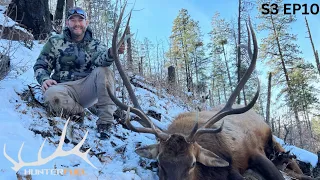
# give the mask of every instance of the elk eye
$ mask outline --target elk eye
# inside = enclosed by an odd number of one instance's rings
[[[191,164],[191,168],[194,168],[196,166],[196,162],[194,162]]]

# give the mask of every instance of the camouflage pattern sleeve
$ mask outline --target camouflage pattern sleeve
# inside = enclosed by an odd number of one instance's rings
[[[97,44],[96,48],[96,52],[93,54],[92,61],[95,66],[99,66],[104,67],[109,66],[113,63],[114,59],[109,57],[108,52],[108,50],[106,46],[105,45]]]
[[[35,75],[35,77],[39,84],[42,85],[43,81],[50,79],[50,75],[53,69],[53,62],[54,58],[52,53],[51,50],[52,46],[51,38],[50,38],[43,47],[43,48],[39,56],[36,61],[35,65],[33,67]]]

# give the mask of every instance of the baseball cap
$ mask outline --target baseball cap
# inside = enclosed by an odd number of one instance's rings
[[[87,14],[82,8],[78,7],[72,7],[74,8],[70,8],[68,11],[68,19],[74,15],[77,15],[83,17],[85,19],[87,18]]]

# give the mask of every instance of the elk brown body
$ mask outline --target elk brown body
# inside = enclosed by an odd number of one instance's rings
[[[271,131],[269,127],[261,117],[254,110],[250,110],[242,114],[228,116],[223,118],[224,122],[223,128],[220,133],[212,134],[207,133],[200,136],[195,140],[202,147],[217,154],[230,154],[232,159],[232,164],[235,169],[239,169],[240,173],[244,173],[244,171],[248,169],[249,163],[249,159],[252,155],[259,154],[265,154],[265,148],[267,148],[268,142],[272,141]],[[182,134],[186,136],[190,133],[194,125],[196,113],[184,113],[186,114],[179,115],[168,128],[167,133],[172,134]],[[199,126],[204,125],[208,119],[217,113],[222,107],[217,107],[210,111],[203,111],[199,113]],[[215,124],[212,128],[215,128],[220,126],[222,122],[220,121]]]
[[[266,162],[271,166],[266,169],[261,169],[260,173],[269,179],[283,179],[281,174],[271,162],[266,158],[265,149],[272,148],[272,137],[270,128],[258,114],[254,110],[250,110],[245,113],[237,115],[226,116],[224,119],[223,129],[218,134],[207,133],[197,137],[194,142],[188,142],[186,137],[190,134],[194,126],[194,122],[196,118],[196,113],[183,113],[176,118],[168,128],[166,133],[171,134],[170,138],[164,142],[160,140],[159,144],[140,148],[136,150],[139,155],[150,158],[157,158],[159,162],[159,173],[160,179],[188,179],[192,180],[209,179],[230,180],[239,179],[243,179],[242,175],[247,169],[251,168],[259,170],[256,166],[264,167]],[[199,113],[198,121],[199,125],[204,125],[208,119],[209,119],[221,109],[221,107],[217,107],[210,111],[203,111]],[[221,126],[221,122],[215,124],[212,128],[216,128]],[[170,176],[165,175],[170,173]]]

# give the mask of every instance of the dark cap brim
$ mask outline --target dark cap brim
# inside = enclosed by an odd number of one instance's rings
[[[87,18],[83,15],[79,14],[73,14],[69,16],[68,19],[69,19],[74,16],[78,16],[84,19],[85,19]]]

